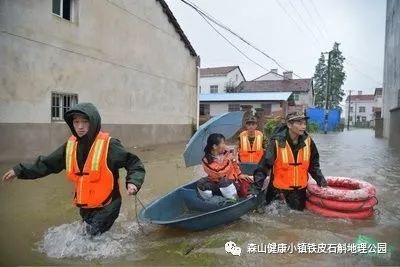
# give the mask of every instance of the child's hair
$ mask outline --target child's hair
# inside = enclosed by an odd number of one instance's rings
[[[213,162],[213,158],[211,152],[213,148],[213,145],[218,145],[222,142],[220,141],[224,141],[225,139],[224,135],[217,133],[212,133],[207,139],[207,143],[205,148],[204,149],[205,156],[204,156],[209,164]]]

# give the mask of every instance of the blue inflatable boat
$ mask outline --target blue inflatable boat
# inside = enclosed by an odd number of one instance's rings
[[[203,200],[198,194],[196,187],[196,181],[194,181],[182,186],[154,201],[140,211],[139,215],[139,219],[144,222],[181,228],[196,231],[202,230],[228,223],[238,219],[256,206],[257,202],[257,197],[253,194],[234,203],[226,203],[222,205],[219,203],[211,203]],[[242,172],[248,174],[252,175],[256,165],[254,164],[241,164]]]

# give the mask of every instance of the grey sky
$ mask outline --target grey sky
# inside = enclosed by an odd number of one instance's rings
[[[293,71],[303,77],[312,77],[321,51],[328,51],[332,48],[334,40],[338,42],[347,62],[345,69],[347,76],[343,90],[362,90],[366,93],[372,93],[374,88],[382,85],[386,6],[386,1],[382,0],[278,0],[213,0],[190,0],[192,2],[273,57],[286,68]],[[251,80],[267,72],[248,60],[226,42],[192,9],[179,0],[167,0],[168,4],[197,52],[201,57],[201,67],[207,67],[229,65],[239,65],[247,80]],[[221,30],[224,34],[244,52],[261,65],[268,69],[277,67],[273,62],[247,46],[225,31]]]

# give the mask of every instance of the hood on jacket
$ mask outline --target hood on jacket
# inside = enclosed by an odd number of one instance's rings
[[[65,113],[64,118],[65,121],[68,125],[73,135],[79,139],[80,139],[77,134],[74,128],[73,123],[73,116],[76,114],[81,114],[87,116],[89,120],[90,124],[88,133],[84,136],[86,136],[89,143],[92,143],[95,139],[101,128],[101,118],[99,113],[96,107],[91,103],[79,103]]]

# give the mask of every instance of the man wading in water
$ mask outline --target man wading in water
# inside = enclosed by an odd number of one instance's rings
[[[308,173],[312,176],[320,187],[326,187],[327,183],[321,171],[319,161],[319,154],[316,145],[306,131],[306,120],[309,118],[300,112],[294,112],[287,115],[286,120],[286,124],[276,128],[272,134],[270,141],[265,151],[264,155],[258,164],[258,167],[254,174],[255,186],[261,191],[266,177],[270,174],[271,180],[268,185],[266,196],[266,204],[277,198],[284,200],[290,208],[301,211],[305,209],[306,195],[306,190],[308,182]]]
[[[108,231],[118,217],[121,205],[121,197],[118,184],[119,168],[125,168],[127,172],[126,183],[126,188],[129,195],[136,194],[144,181],[145,171],[143,164],[137,156],[126,151],[118,139],[111,138],[109,134],[101,131],[101,118],[98,111],[92,103],[80,103],[64,114],[64,118],[71,130],[72,136],[62,146],[46,157],[39,156],[33,164],[19,164],[4,174],[3,181],[12,181],[16,176],[20,179],[34,179],[43,177],[53,173],[58,173],[65,168],[67,177],[75,186],[74,204],[80,208],[80,215],[87,224],[87,232],[91,235],[97,235]]]

